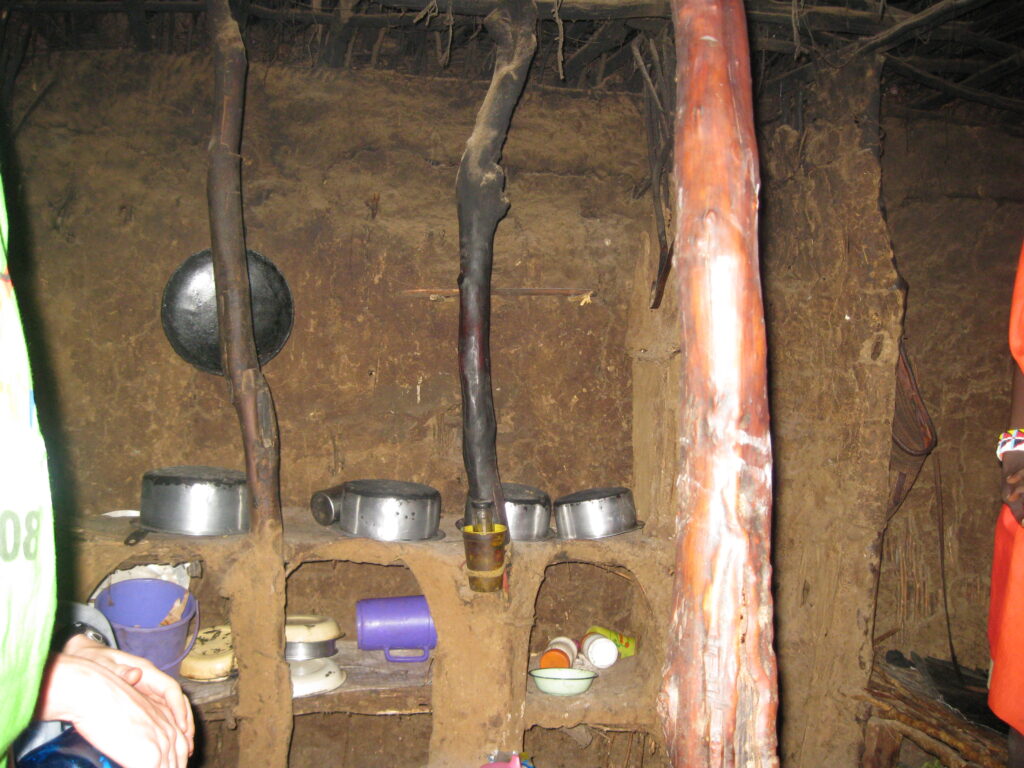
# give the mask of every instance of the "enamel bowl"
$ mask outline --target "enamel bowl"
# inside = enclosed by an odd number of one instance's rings
[[[586,670],[569,668],[547,668],[531,670],[529,673],[540,691],[546,694],[561,696],[571,696],[581,694],[589,689],[593,681],[597,676],[596,672]]]

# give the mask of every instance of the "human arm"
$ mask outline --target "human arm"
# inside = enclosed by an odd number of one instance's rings
[[[64,645],[64,652],[95,662],[116,674],[167,711],[171,720],[187,738],[190,754],[194,737],[194,721],[191,706],[177,681],[159,670],[148,660],[101,644],[85,635],[74,635]]]
[[[1018,522],[1024,524],[1024,449],[1007,450],[1002,457],[1002,499],[1008,506]],[[1015,429],[1017,424],[1024,424],[1024,374],[1016,362],[1013,366],[1013,376],[1011,396],[1010,426]]]
[[[95,653],[90,640],[71,641],[65,647],[66,651],[53,655],[44,680],[37,711],[38,718],[71,722],[86,740],[124,768],[185,768],[192,745],[191,728],[182,729],[176,722],[176,717],[161,694],[140,684],[148,671],[140,668],[137,657],[121,654],[134,662],[128,665],[116,656]]]

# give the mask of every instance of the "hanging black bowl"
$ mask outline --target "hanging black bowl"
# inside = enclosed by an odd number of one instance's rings
[[[208,248],[191,256],[173,273],[164,290],[161,311],[163,329],[173,349],[186,361],[205,372],[223,376],[212,255]],[[273,263],[255,251],[247,250],[247,255],[255,342],[260,365],[265,365],[282,349],[290,334],[294,318],[294,309],[291,293],[283,276]]]

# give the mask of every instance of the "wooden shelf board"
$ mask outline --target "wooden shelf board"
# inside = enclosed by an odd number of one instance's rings
[[[360,651],[354,641],[338,641],[338,652],[332,658],[347,675],[345,683],[338,689],[332,692],[293,700],[293,713],[297,715],[316,713],[342,712],[377,715],[429,713],[431,709],[431,660],[420,662],[388,662],[380,651]],[[205,720],[223,719],[230,716],[236,699],[237,677],[224,681],[205,683],[187,680],[182,681],[183,687]]]

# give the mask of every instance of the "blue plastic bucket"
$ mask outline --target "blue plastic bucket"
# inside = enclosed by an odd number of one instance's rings
[[[198,601],[186,589],[172,582],[158,579],[128,579],[110,585],[100,592],[95,601],[95,607],[110,621],[120,649],[147,659],[159,669],[173,676],[178,674],[180,663],[193,647],[199,630]],[[187,594],[187,601],[180,620],[165,626],[160,625],[176,601]],[[189,639],[189,623],[195,617],[195,626]]]

